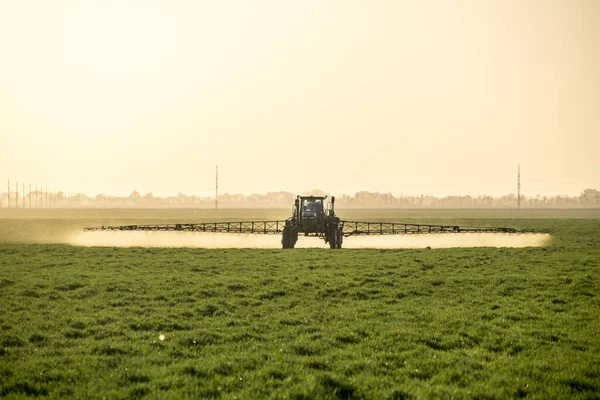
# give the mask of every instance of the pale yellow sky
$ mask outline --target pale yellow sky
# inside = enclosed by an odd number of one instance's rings
[[[82,0],[26,1],[0,0],[0,180],[10,179],[83,193],[127,194],[133,190],[163,195],[178,193],[213,195],[215,164],[219,164],[221,192],[303,191],[318,187],[333,194],[366,190],[412,194],[504,194],[515,190],[517,165],[521,163],[524,193],[575,194],[588,187],[600,188],[600,1],[565,0],[445,1],[92,1]]]

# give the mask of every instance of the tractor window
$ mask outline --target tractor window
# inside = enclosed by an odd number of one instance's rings
[[[304,199],[302,205],[303,210],[306,211],[313,211],[315,212],[322,211],[322,200],[320,199]]]

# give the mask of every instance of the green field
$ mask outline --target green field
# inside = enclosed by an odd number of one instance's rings
[[[531,228],[553,235],[547,247],[517,248],[397,249],[217,249],[78,247],[64,244],[64,238],[88,225],[286,218],[289,210],[93,210],[59,211],[0,210],[0,396],[11,398],[29,396],[92,398],[348,398],[600,398],[600,211],[514,211],[348,210],[338,212],[345,219],[386,220]]]

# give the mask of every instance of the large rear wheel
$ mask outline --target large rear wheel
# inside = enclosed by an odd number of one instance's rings
[[[291,228],[292,227],[287,226],[283,228],[282,237],[282,248],[285,249],[294,248],[295,243],[297,240],[297,233],[295,238],[294,233]]]
[[[332,230],[329,235],[328,241],[331,249],[335,249],[336,247],[335,231],[333,230]]]
[[[342,232],[341,228],[335,228],[330,231],[329,240],[330,248],[333,249],[340,249],[342,246]]]
[[[289,248],[289,242],[290,230],[288,227],[284,227],[283,230],[282,235],[282,239],[281,244],[282,242],[282,248],[285,249]]]

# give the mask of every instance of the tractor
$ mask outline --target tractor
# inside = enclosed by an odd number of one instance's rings
[[[285,220],[285,224],[282,234],[282,249],[293,249],[301,232],[306,236],[311,236],[320,238],[330,245],[331,249],[339,249],[342,247],[343,235],[343,223],[335,214],[334,206],[335,204],[335,197],[331,197],[331,202],[325,206],[325,201],[328,196],[297,196],[292,211],[292,216]]]
[[[333,249],[341,249],[344,237],[363,235],[391,235],[461,233],[529,233],[534,231],[502,227],[470,227],[451,225],[436,225],[410,224],[395,222],[369,222],[340,220],[334,213],[335,197],[331,196],[331,202],[325,205],[327,196],[296,196],[292,210],[292,216],[286,220],[258,221],[208,222],[142,225],[132,225],[89,227],[85,227],[84,231],[177,231],[252,234],[263,234],[282,235],[282,249],[294,249],[300,234],[309,237],[316,237],[324,240]]]

